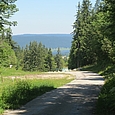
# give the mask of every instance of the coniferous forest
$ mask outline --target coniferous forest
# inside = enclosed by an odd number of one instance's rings
[[[61,70],[63,66],[63,62],[61,54],[60,49],[57,51],[57,55],[53,56],[50,48],[46,48],[42,43],[38,43],[35,41],[29,43],[31,44],[27,44],[25,48],[21,48],[16,42],[12,40],[12,33],[11,26],[16,26],[17,24],[17,22],[13,21],[9,21],[9,19],[14,13],[18,11],[18,9],[15,4],[15,1],[17,0],[3,1],[5,0],[1,1],[0,2],[0,13],[1,11],[0,18],[0,67],[3,68],[5,67],[6,68],[10,66],[11,65],[16,68],[17,71],[20,68],[25,71],[50,71]],[[56,61],[57,59],[58,61],[58,62]]]
[[[73,24],[73,39],[70,52],[68,64],[68,69],[72,69],[83,66],[101,62],[106,61],[113,63],[115,62],[114,33],[115,28],[114,25],[115,22],[114,17],[114,1],[105,0],[99,1],[101,0],[96,0],[96,2],[94,6],[92,6],[91,2],[88,0],[83,0],[83,2],[82,3],[78,3],[78,6],[76,12],[76,19],[74,23]],[[9,19],[14,13],[18,11],[15,4],[14,4],[16,0],[12,0],[14,1],[8,3],[4,1],[0,3],[1,10],[0,21],[0,54],[1,54],[0,58],[0,62],[1,66],[6,67],[7,67],[11,64],[16,66],[17,70],[20,65],[21,65],[23,70],[31,70],[31,71],[35,70],[39,70],[39,69],[43,71],[49,66],[46,60],[47,60],[49,50],[51,54],[51,50],[47,48],[41,43],[32,42],[29,44],[27,44],[26,48],[20,48],[16,42],[12,40],[12,33],[11,26],[16,26],[18,22],[10,22]],[[29,64],[33,67],[28,68]],[[39,68],[38,65],[43,65]],[[52,59],[52,61],[56,60],[57,59]],[[53,68],[56,63],[52,66]],[[52,57],[55,58],[57,57]]]
[[[76,13],[76,19],[74,23],[73,24],[73,39],[70,52],[68,64],[68,68],[70,69],[79,68],[83,67],[83,70],[90,70],[98,73],[104,76],[105,80],[105,84],[102,88],[98,98],[96,113],[98,115],[114,115],[115,113],[115,64],[115,15],[115,0],[96,0],[96,2],[94,6],[93,7],[90,1],[91,0],[83,0],[83,2],[82,3],[78,3],[78,5]]]
[[[114,63],[115,59],[114,50],[115,50],[114,45],[114,26],[113,26],[115,22],[114,19],[114,6],[113,2],[106,0],[103,1],[97,0],[94,6],[93,7],[90,1],[91,0],[83,0],[83,2],[82,3],[78,3],[78,6],[76,12],[76,19],[74,23],[73,24],[73,39],[69,56],[68,65],[68,69],[72,69],[80,67],[87,65],[94,64],[105,61],[109,62]],[[1,66],[6,67],[10,65],[15,65],[16,69],[20,68],[21,66],[22,70],[29,71],[45,71],[58,69],[62,69],[62,59],[60,57],[60,64],[59,64],[61,67],[57,67],[56,64],[56,56],[50,55],[52,59],[52,64],[54,65],[49,65],[53,67],[49,67],[47,60],[49,53],[48,55],[49,50],[52,52],[51,50],[47,48],[41,43],[32,42],[29,44],[27,44],[26,48],[20,48],[12,39],[12,33],[11,26],[16,25],[17,25],[17,22],[10,22],[9,19],[14,13],[18,11],[15,4],[15,0],[13,1],[8,3],[4,2],[1,3],[0,32],[0,48],[1,54],[0,58]],[[10,13],[6,14],[10,9]]]
[[[79,2],[77,8],[75,18],[76,16],[76,19],[73,24],[73,33],[72,31],[73,39],[71,45],[71,47],[68,62],[68,67],[69,69],[73,69],[89,65],[95,65],[95,67],[100,67],[98,71],[95,72],[99,72],[106,77],[106,81],[99,96],[98,103],[98,114],[101,115],[114,115],[115,113],[115,76],[114,72],[115,64],[114,66],[115,60],[115,0],[96,0],[95,5],[91,5],[93,4],[88,0],[84,0],[81,2]],[[64,62],[67,66],[67,58],[63,61],[62,57],[59,47],[55,56],[52,53],[52,52],[51,48],[46,48],[42,43],[38,43],[35,41],[29,43],[31,44],[27,44],[25,48],[21,48],[16,42],[12,40],[12,33],[11,26],[16,26],[18,22],[12,21],[10,21],[10,17],[15,14],[18,10],[18,9],[15,4],[15,0],[1,0],[0,3],[0,68],[8,68],[11,64],[16,70],[20,69],[24,71],[55,71],[62,70]]]
[[[115,35],[115,25],[114,27],[115,21],[115,1],[113,0],[96,0],[96,2],[94,6],[92,6],[91,2],[88,0],[83,0],[83,2],[78,4],[77,10],[76,13],[76,19],[73,25],[73,39],[69,59],[69,68],[71,69],[84,66],[87,65],[94,64],[102,62],[106,62],[108,61],[112,63],[114,63],[115,61],[115,43],[114,39]]]

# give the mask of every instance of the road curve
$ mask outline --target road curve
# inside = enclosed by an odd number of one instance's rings
[[[104,81],[103,77],[98,75],[98,74],[86,71],[77,71],[75,72],[70,72],[70,74],[76,75],[76,79],[69,83],[55,90],[53,90],[44,94],[43,95],[36,98],[28,103],[20,109],[18,110],[11,111],[7,111],[3,114],[6,115],[94,115],[95,113],[95,107],[99,92],[101,87],[104,83]]]

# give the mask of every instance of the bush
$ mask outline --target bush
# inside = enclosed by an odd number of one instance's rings
[[[97,64],[98,65],[87,66],[83,68],[83,70],[87,70],[96,72],[102,75],[103,75],[106,80],[106,81],[101,90],[101,92],[98,98],[97,106],[96,109],[97,115],[115,115],[115,65],[113,63],[105,61],[103,63],[103,61]]]
[[[20,107],[20,106],[24,104],[28,101],[30,100],[30,96],[27,95],[30,95],[31,89],[30,90],[31,84],[29,82],[25,81],[20,81],[16,82],[13,86],[12,84],[9,88],[9,86],[5,88],[4,89],[2,93],[2,96],[1,97],[5,104],[6,105],[5,108],[11,109],[15,109]]]
[[[98,115],[115,115],[115,78],[110,78],[112,79],[107,80],[103,87],[102,88],[101,92],[98,99],[97,107],[97,111]]]
[[[2,99],[1,98],[0,96],[0,114],[2,114],[5,108],[5,105]]]
[[[37,80],[39,79],[27,80],[27,79],[22,81],[20,80],[21,81],[16,80],[16,82],[14,79],[13,83],[10,79],[5,80],[1,85],[0,88],[0,114],[6,109],[15,109],[19,108],[23,105],[25,105],[25,104],[38,96],[39,96],[45,93],[46,92],[50,91],[69,82],[73,79],[62,78],[64,79],[41,79]]]
[[[19,81],[10,86],[4,88],[3,92],[2,93],[2,97],[1,95],[2,104],[5,105],[1,107],[7,109],[16,109],[25,104],[36,97],[43,94],[44,93],[53,89],[55,88],[52,86],[48,86],[42,85],[44,86],[40,85],[40,86],[36,84],[32,84],[34,83],[31,81]]]

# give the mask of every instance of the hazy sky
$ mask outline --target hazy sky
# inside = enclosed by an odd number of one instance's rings
[[[19,11],[12,16],[11,20],[14,20],[18,22],[18,24],[16,27],[12,27],[13,33],[14,35],[19,34],[43,34],[58,33],[62,33],[67,34],[71,33],[73,29],[72,26],[72,25],[75,20],[75,18],[77,7],[78,2],[83,0],[17,0],[17,2],[15,2],[17,6],[18,9],[19,7]],[[94,5],[95,1],[95,0],[91,0],[91,1]]]

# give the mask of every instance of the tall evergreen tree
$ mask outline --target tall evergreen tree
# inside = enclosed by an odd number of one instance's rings
[[[18,45],[16,49],[14,50],[18,61],[17,60],[16,68],[18,70],[20,66],[22,69],[23,65],[24,52],[23,48],[22,48]]]
[[[103,9],[103,13],[106,14],[105,18],[104,19],[106,20],[104,20],[106,23],[106,25],[104,29],[104,33],[103,33],[105,37],[105,40],[106,44],[109,44],[107,45],[109,57],[113,62],[114,64],[115,62],[115,39],[114,41],[115,35],[115,1],[113,0],[104,0]]]
[[[80,49],[80,42],[81,30],[80,32],[81,28],[80,26],[81,24],[81,19],[80,21],[81,17],[81,15],[80,8],[81,10],[80,3],[79,1],[78,8],[78,9],[76,17],[76,21],[74,22],[73,29],[74,29],[73,34],[73,39],[71,48],[68,62],[68,67],[69,69],[73,69],[79,66],[80,62],[80,57],[79,59],[80,55],[79,53]],[[78,56],[77,54],[78,52]]]
[[[46,65],[47,71],[54,71],[56,68],[54,57],[52,53],[51,48],[49,48],[47,57],[46,58]]]
[[[72,47],[71,47],[69,59],[69,68],[71,69],[85,65],[89,64],[93,62],[93,52],[91,50],[93,49],[90,47],[91,43],[92,36],[91,33],[91,28],[90,24],[91,26],[92,17],[91,19],[92,13],[91,7],[92,8],[91,4],[89,0],[83,0],[83,1],[82,5],[78,4],[78,9],[76,17],[76,21],[74,22],[73,29],[74,27],[73,36]]]
[[[75,22],[74,21],[73,30],[73,39],[69,57],[69,68],[72,69],[82,66],[90,64],[99,63],[105,61],[107,61],[115,63],[115,39],[114,41],[115,35],[115,1],[113,0],[103,0],[101,3],[100,0],[96,0],[96,3],[93,9],[92,6],[89,0],[83,0],[82,5],[78,4],[78,9]]]
[[[24,50],[24,54],[23,63],[23,70],[26,71],[30,71],[31,70],[30,67],[30,62],[31,58],[30,57],[29,46],[27,44]]]
[[[55,57],[56,65],[57,71],[64,69],[63,68],[63,63],[62,56],[60,50],[60,48],[58,48],[57,53]]]
[[[27,45],[24,52],[24,57],[23,61],[24,63],[23,70],[28,71],[45,71],[45,61],[47,54],[47,47],[46,49],[44,45],[41,44],[43,43],[38,43],[35,41],[32,42],[30,42],[29,46]]]
[[[14,4],[16,0],[1,0],[0,3],[0,34],[4,33],[4,32],[7,26],[8,27],[12,25],[16,25],[16,22],[14,21],[12,22],[8,20],[14,13],[18,11],[18,9],[17,9],[15,4]]]
[[[11,38],[11,33],[12,35],[10,27],[13,25],[17,25],[15,24],[17,23],[9,20],[12,15],[19,10],[17,9],[15,4],[14,4],[16,0],[0,0],[0,66],[4,66],[7,67],[11,64],[14,64],[12,65],[16,64],[16,57],[13,49],[14,44]]]
[[[38,70],[43,71],[45,71],[45,61],[47,54],[47,48],[43,45],[41,44],[43,43],[39,43],[38,48],[38,52],[37,50],[38,54]]]
[[[2,44],[0,44],[0,67],[9,67],[11,65],[16,65],[17,61],[17,59],[14,52],[11,48],[12,47],[7,44],[8,43],[2,42]]]

